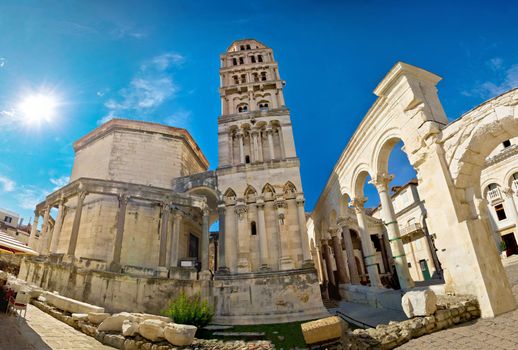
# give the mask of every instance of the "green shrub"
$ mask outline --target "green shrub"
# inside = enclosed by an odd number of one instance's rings
[[[501,240],[500,245],[501,252],[505,251],[507,248],[506,244],[503,240],[502,242]]]
[[[200,294],[190,297],[182,292],[179,296],[172,300],[171,299],[168,309],[163,313],[170,317],[175,323],[182,324],[193,325],[199,328],[203,327],[210,323],[214,314],[213,307],[205,300],[201,300]]]

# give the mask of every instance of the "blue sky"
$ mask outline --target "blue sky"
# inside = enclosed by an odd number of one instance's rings
[[[372,90],[398,59],[425,68],[445,78],[439,85],[439,95],[448,116],[452,120],[487,99],[518,85],[517,5],[511,1],[470,2],[403,2],[367,1],[350,2],[314,1],[45,1],[3,0],[0,4],[0,188],[0,206],[21,213],[26,220],[31,216],[35,204],[54,189],[66,183],[73,163],[72,142],[111,117],[135,118],[188,128],[211,163],[211,168],[217,167],[217,118],[220,112],[218,85],[219,54],[236,38],[253,37],[272,47],[279,62],[281,78],[286,80],[285,98],[292,115],[297,151],[301,160],[303,184],[307,199],[306,210],[311,210],[341,152],[360,121],[375,99]],[[20,101],[37,93],[57,96],[56,116],[49,122],[28,122],[19,110]],[[400,152],[391,158],[390,170],[397,175],[394,184],[406,182],[413,175],[404,156]],[[369,205],[377,205],[377,196],[368,185]]]

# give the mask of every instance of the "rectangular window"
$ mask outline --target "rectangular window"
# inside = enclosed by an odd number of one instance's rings
[[[503,142],[503,147],[506,148],[511,146],[511,144],[510,140],[507,140]]]
[[[194,258],[198,258],[198,249],[199,241],[198,237],[192,234],[189,234],[188,258],[189,257]]]
[[[12,217],[6,216],[5,215],[4,222],[11,223],[12,221]]]
[[[495,206],[495,212],[496,210],[497,217],[499,221],[505,220],[507,218],[506,215],[504,208],[502,204],[499,204]]]

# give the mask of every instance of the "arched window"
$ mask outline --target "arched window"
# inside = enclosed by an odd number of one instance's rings
[[[268,111],[269,109],[269,107],[268,102],[260,102],[258,105],[260,111]]]
[[[265,72],[261,72],[261,79],[262,81],[266,81],[267,79],[267,73]]]
[[[258,55],[258,62],[263,62],[263,58],[262,55]]]
[[[233,200],[236,198],[236,194],[233,189],[229,188],[225,191],[224,196],[225,198]]]
[[[245,50],[245,46],[243,45],[241,45],[240,48],[240,50]]]
[[[251,235],[257,235],[257,232],[256,225],[255,221],[252,221],[250,225],[251,231]]]
[[[233,76],[234,84],[239,84],[239,77],[236,75]]]
[[[248,43],[246,46],[247,51],[248,50],[252,49],[251,48],[251,47]]]
[[[296,189],[295,185],[291,182],[289,181],[284,185],[283,190],[284,194],[294,194],[296,193]]]
[[[518,172],[517,172],[512,175],[513,180],[518,180]]]
[[[255,56],[250,56],[251,63],[256,63],[256,60]]]
[[[244,113],[248,112],[248,108],[247,104],[240,104],[237,109],[238,113]]]
[[[237,62],[237,58],[234,58],[232,59],[233,65],[237,65],[238,63]]]
[[[245,163],[248,164],[250,163],[250,157],[251,156],[247,155],[245,157]]]
[[[496,189],[498,187],[496,183],[492,183],[487,186],[487,187],[489,191]]]
[[[241,83],[244,84],[246,83],[246,74],[242,74],[241,77]]]
[[[253,76],[252,74],[254,82],[259,82],[259,77],[258,73],[253,73]]]
[[[244,60],[243,57],[239,57],[239,64],[244,64]]]

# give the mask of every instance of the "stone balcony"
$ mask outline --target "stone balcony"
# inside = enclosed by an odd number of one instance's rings
[[[504,201],[501,190],[497,186],[497,188],[490,190],[487,193],[487,199],[489,203],[489,204],[493,205]]]
[[[419,223],[411,223],[413,224],[408,224],[408,225],[400,229],[400,232],[401,236],[411,235],[412,234],[416,232],[420,232],[423,231],[422,225]]]

